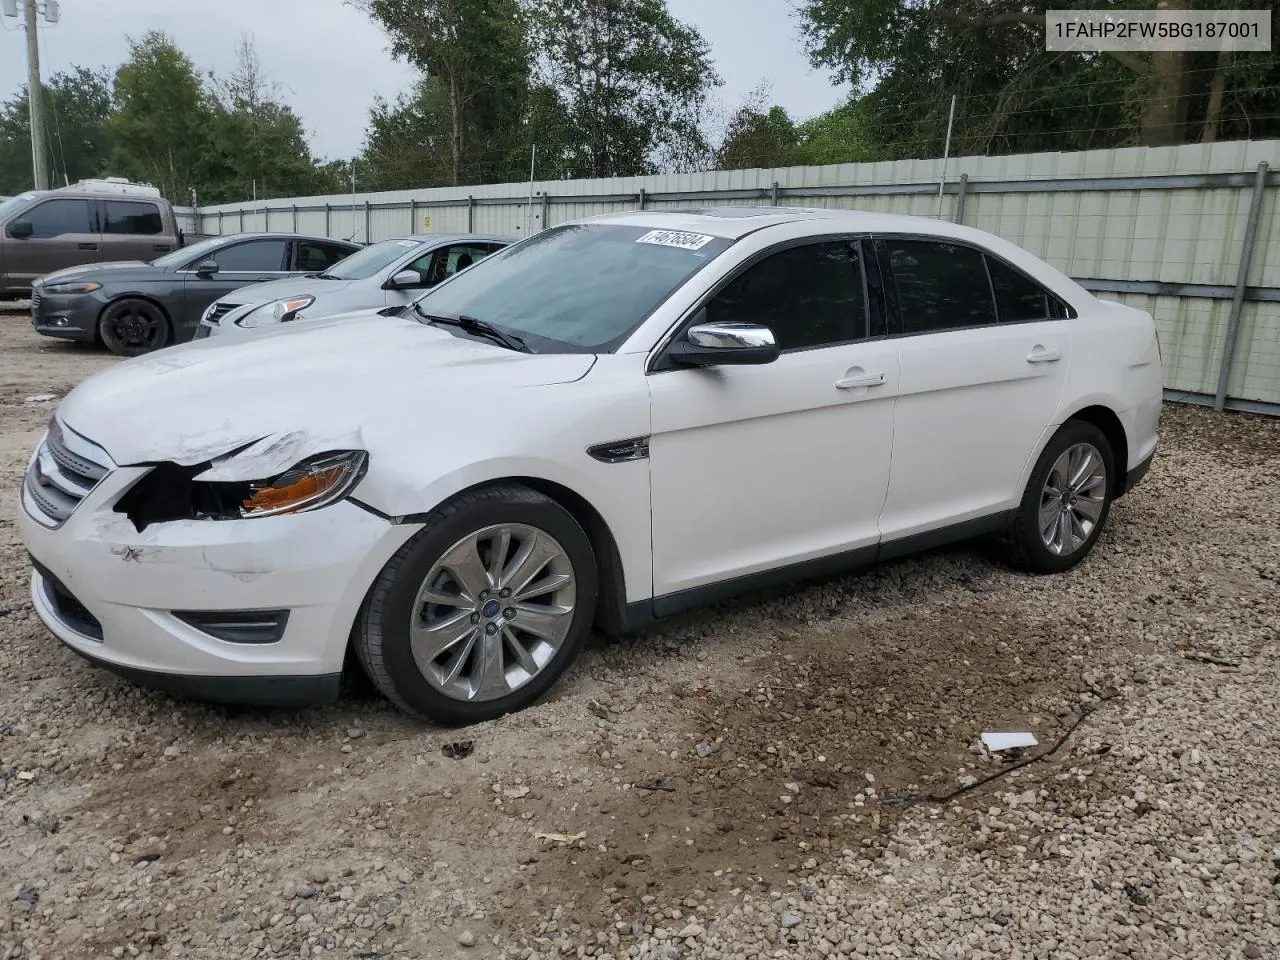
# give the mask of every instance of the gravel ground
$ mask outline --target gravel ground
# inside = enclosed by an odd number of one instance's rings
[[[552,698],[521,714],[459,732],[426,727],[400,716],[356,681],[335,707],[302,711],[233,710],[169,700],[91,668],[52,641],[31,612],[12,492],[52,405],[26,398],[66,390],[113,359],[99,352],[41,340],[13,313],[0,319],[0,689],[0,960],[126,957],[597,957],[1280,958],[1280,735],[1276,729],[1280,608],[1280,421],[1167,406],[1160,457],[1146,482],[1115,508],[1107,534],[1084,566],[1057,578],[1026,578],[989,561],[977,546],[943,551],[801,590],[773,592],[674,620],[633,639],[596,642]],[[1021,766],[975,746],[984,729],[1032,729],[1052,754]]]

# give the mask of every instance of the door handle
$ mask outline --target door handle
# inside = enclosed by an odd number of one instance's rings
[[[882,373],[864,374],[840,379],[835,382],[835,388],[843,390],[861,388],[882,385],[886,382],[886,376]]]
[[[78,248],[82,250],[98,250],[98,244],[90,242],[78,242]]]
[[[1060,351],[1054,350],[1047,350],[1043,348],[1036,348],[1026,356],[1026,362],[1033,364],[1038,364],[1055,362],[1061,359],[1061,355]]]

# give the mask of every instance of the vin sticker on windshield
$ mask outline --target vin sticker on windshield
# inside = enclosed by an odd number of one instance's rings
[[[714,239],[712,236],[686,232],[663,230],[653,230],[638,238],[636,242],[641,243],[648,243],[676,247],[689,250],[698,250]]]

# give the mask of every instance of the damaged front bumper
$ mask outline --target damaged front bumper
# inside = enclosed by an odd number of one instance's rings
[[[42,442],[23,487],[18,530],[33,560],[32,601],[41,620],[63,643],[92,661],[147,684],[179,694],[222,701],[289,705],[333,699],[336,694],[350,630],[366,591],[388,559],[420,527],[393,523],[347,500],[297,514],[216,521],[186,519],[154,523],[140,531],[116,505],[153,466],[117,467],[103,449],[69,431],[58,431],[57,443]]]

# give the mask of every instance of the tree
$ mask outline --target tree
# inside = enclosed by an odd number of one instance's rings
[[[1044,50],[1045,10],[1052,8],[1132,7],[1125,0],[804,0],[799,13],[812,63],[832,69],[838,78],[872,90],[862,99],[869,129],[876,130],[888,156],[923,155],[941,150],[950,96],[961,98],[954,145],[962,151],[1078,149],[1129,144],[1160,145],[1218,136],[1223,128],[1278,129],[1277,119],[1262,120],[1280,101],[1272,87],[1262,108],[1251,109],[1250,102],[1259,85],[1250,86],[1246,78],[1275,68],[1275,58],[1265,54],[1220,55],[1176,52],[1050,53]],[[1234,6],[1234,0],[1161,0],[1161,7],[1176,9],[1212,9]]]
[[[671,17],[664,0],[529,0],[534,34],[542,54],[539,66],[544,83],[555,90],[564,107],[569,141],[553,145],[560,161],[577,176],[624,176],[648,173],[656,169],[690,169],[706,164],[712,155],[701,127],[708,95],[721,82],[711,64],[708,44],[697,30]]]
[[[211,78],[215,98],[212,136],[216,160],[211,159],[201,196],[202,201],[219,202],[250,198],[306,195],[316,192],[329,181],[321,175],[309,147],[300,118],[279,99],[279,87],[268,80],[251,40],[245,35],[239,44],[237,69],[226,79]]]
[[[102,174],[110,148],[109,122],[113,109],[109,75],[82,67],[73,67],[67,71],[54,74],[45,86],[44,98],[46,119],[47,164],[54,172],[54,183],[74,181]],[[0,194],[14,194],[31,188],[31,146],[27,91],[24,85],[13,98],[0,105]]]
[[[168,199],[180,203],[189,201],[191,189],[204,182],[212,158],[211,135],[215,118],[215,103],[190,61],[165,34],[153,30],[138,40],[130,40],[130,58],[116,72],[115,89],[118,110],[110,122],[115,141],[110,164],[117,174],[155,184]]]
[[[767,106],[768,90],[762,85],[752,92],[727,123],[723,142],[716,152],[716,167],[723,170],[790,166],[795,162],[799,134],[792,120],[781,106]]]
[[[443,121],[448,151],[447,182],[454,185],[507,178],[512,152],[522,137],[522,119],[529,87],[529,48],[523,18],[517,0],[351,0],[378,21],[390,36],[392,53],[421,69],[425,78],[416,91],[389,112],[383,104],[375,113],[372,136],[401,108],[408,112],[394,122],[400,125],[430,117],[433,145],[439,136],[438,125]],[[432,145],[423,154],[434,156],[437,148]]]

